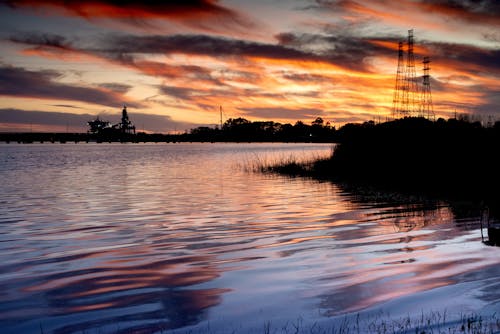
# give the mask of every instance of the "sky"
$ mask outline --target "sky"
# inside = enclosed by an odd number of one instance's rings
[[[223,119],[242,117],[252,121],[273,121],[292,124],[300,120],[308,124],[319,116],[337,127],[346,123],[388,119],[391,115],[398,58],[398,42],[406,39],[409,29],[413,29],[415,38],[415,61],[417,76],[423,76],[422,57],[430,56],[430,80],[435,117],[451,118],[456,113],[485,121],[500,120],[500,1],[494,0],[330,0],[179,1],[55,0],[0,0],[0,131],[87,131],[86,122],[97,116],[118,123],[123,104],[127,106],[130,118],[139,131],[166,133],[184,131],[197,126],[214,126],[220,123],[220,105]]]

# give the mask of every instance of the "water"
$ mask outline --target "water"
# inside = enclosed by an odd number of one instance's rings
[[[173,330],[193,330],[202,332],[261,331],[266,322],[278,326],[295,321],[329,323],[348,313],[388,310],[396,314],[440,310],[451,312],[492,312],[500,310],[499,249],[481,243],[480,212],[471,207],[433,200],[347,188],[333,183],[256,173],[249,170],[256,164],[267,164],[295,157],[305,159],[330,155],[331,145],[320,144],[0,144],[0,326],[2,333],[146,333]]]

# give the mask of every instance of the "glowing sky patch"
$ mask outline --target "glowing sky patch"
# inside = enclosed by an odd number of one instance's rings
[[[162,118],[163,129],[147,121],[148,131],[165,132],[189,126],[218,124],[221,104],[227,117],[243,117],[253,120],[269,120],[294,123],[298,120],[310,122],[319,116],[337,126],[346,122],[386,118],[391,111],[397,61],[397,42],[406,39],[407,30],[414,28],[417,75],[421,77],[422,57],[431,56],[431,86],[436,116],[448,117],[456,112],[472,114],[478,117],[499,119],[500,73],[500,6],[497,1],[454,1],[403,0],[398,2],[349,0],[283,1],[214,1],[208,0],[177,2],[135,1],[118,2],[109,0],[82,1],[60,1],[0,0],[0,115],[1,131],[9,130],[9,121],[19,127],[36,122],[36,129],[52,128],[80,120],[76,115],[118,114],[123,104],[128,104],[131,120],[135,114]],[[39,121],[44,112],[51,123]]]

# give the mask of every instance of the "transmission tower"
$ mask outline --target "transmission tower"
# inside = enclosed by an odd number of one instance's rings
[[[433,109],[432,98],[430,84],[430,77],[429,73],[430,69],[430,57],[423,57],[423,69],[424,73],[423,78],[423,84],[421,96],[421,116],[426,117],[430,120],[431,116],[434,120],[435,116]]]
[[[392,116],[394,120],[404,114],[403,105],[403,91],[405,87],[404,63],[403,46],[403,42],[399,42],[398,49],[398,61],[396,79],[394,94],[393,99],[393,105]]]
[[[416,74],[414,52],[414,42],[413,29],[408,30],[408,52],[406,64],[405,75],[405,86],[403,90],[403,110],[406,115],[412,116],[419,111],[418,87],[417,83]]]

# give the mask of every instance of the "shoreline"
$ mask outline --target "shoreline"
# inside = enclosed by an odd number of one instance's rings
[[[382,191],[392,191],[455,200],[484,201],[495,208],[500,198],[500,176],[497,171],[498,167],[497,156],[500,152],[500,127],[484,128],[472,123],[461,122],[454,120],[433,122],[425,119],[409,118],[380,124],[364,124],[344,130],[341,141],[336,147],[330,158],[318,160],[309,164],[291,162],[270,166],[262,166],[260,171],[277,173],[291,176],[310,177],[322,180],[329,180],[355,187],[367,187]]]

